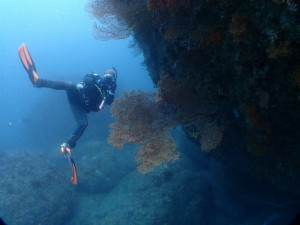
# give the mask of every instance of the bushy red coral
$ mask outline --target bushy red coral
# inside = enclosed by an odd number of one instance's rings
[[[192,1],[188,0],[149,0],[148,3],[148,9],[152,14],[152,18],[153,24],[155,28],[158,32],[162,33],[166,40],[170,42],[173,45],[177,46],[181,46],[191,51],[198,50],[203,44],[208,33],[207,25],[202,23],[190,10],[192,6]],[[190,15],[187,17],[182,15],[188,14]]]
[[[111,109],[112,115],[116,120],[116,123],[112,124],[110,136],[108,142],[121,149],[125,143],[131,143],[141,145],[138,156],[136,158],[137,163],[140,164],[138,168],[140,172],[145,173],[152,171],[153,167],[163,162],[166,164],[177,159],[179,154],[176,150],[176,146],[168,130],[172,128],[177,124],[176,120],[176,116],[173,111],[168,110],[168,106],[160,102],[155,102],[155,93],[146,93],[140,90],[138,91],[125,92],[123,96],[115,100]]]
[[[209,152],[214,149],[216,149],[221,142],[222,141],[223,133],[221,129],[215,124],[209,126],[204,129],[201,129],[200,132],[201,137],[200,142],[201,146],[201,150],[205,152]]]
[[[176,106],[177,112],[181,118],[185,121],[191,121],[194,123],[198,115],[207,115],[215,113],[216,109],[214,105],[210,103],[209,94],[210,96],[210,91],[205,89],[197,90],[193,86],[187,79],[179,79],[175,80],[166,74],[161,74],[161,78],[158,85],[159,89],[159,95],[162,100]]]
[[[131,34],[132,30],[136,23],[140,21],[137,17],[141,16],[140,10],[145,8],[144,1],[137,0],[131,1],[131,4],[129,4],[125,1],[113,0],[90,0],[86,8],[89,13],[98,20],[99,24],[95,23],[94,27],[95,33],[94,35],[96,39],[102,40],[119,39],[123,39],[127,38]]]
[[[223,132],[217,124],[216,118],[212,116],[215,112],[216,108],[211,104],[207,102],[208,98],[204,97],[207,94],[203,93],[197,93],[193,90],[192,85],[188,84],[187,80],[184,79],[177,81],[169,76],[163,74],[159,83],[159,95],[162,100],[176,106],[176,110],[180,118],[182,123],[188,126],[194,126],[197,130],[198,134],[200,134],[199,141],[200,142],[202,151],[207,152],[217,148],[221,141],[223,136]]]
[[[138,169],[141,173],[146,173],[153,170],[153,168],[163,162],[166,167],[170,161],[174,161],[179,158],[179,154],[176,150],[176,145],[172,138],[170,132],[165,129],[162,131],[152,133],[151,137],[139,148],[139,152],[136,158],[136,162],[139,164]]]

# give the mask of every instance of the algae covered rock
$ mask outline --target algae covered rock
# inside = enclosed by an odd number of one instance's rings
[[[136,150],[128,149],[123,150],[125,151],[118,151],[104,140],[105,141],[94,140],[96,141],[91,141],[85,142],[84,147],[84,151],[78,152],[75,159],[77,168],[78,180],[78,190],[87,193],[106,193],[112,190],[120,181],[123,177],[136,168],[136,162],[134,161],[134,157],[136,153]]]
[[[13,153],[11,154],[1,154],[0,161],[0,214],[7,224],[17,224],[21,225],[26,224],[41,224],[45,225],[52,224],[62,224],[72,211],[72,206],[74,202],[74,188],[68,178],[65,170],[58,169],[57,165],[55,165],[55,161],[51,161],[41,156],[25,153]]]
[[[199,205],[206,205],[208,208],[208,196],[212,195],[212,190],[210,181],[203,176],[195,176],[195,171],[193,171],[192,161],[186,158],[171,164],[166,168],[162,165],[156,168],[150,173],[146,174],[142,174],[136,169],[127,174],[118,184],[115,188],[105,195],[101,194],[95,195],[93,199],[88,199],[83,196],[81,201],[82,205],[77,209],[74,217],[66,224],[78,225],[87,224],[108,224],[129,225],[148,224],[174,224],[175,219],[187,222],[179,224],[200,224],[199,221],[206,221],[206,215],[202,214],[205,211],[199,211]],[[188,203],[188,207],[186,210],[183,203]],[[182,153],[181,157],[185,157]],[[187,169],[184,169],[183,164]]]

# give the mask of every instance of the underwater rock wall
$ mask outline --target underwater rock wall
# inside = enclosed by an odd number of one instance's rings
[[[160,63],[160,77],[152,80],[159,80],[158,87],[164,99],[175,104],[180,113],[186,130],[192,140],[200,145],[203,151],[203,146],[207,146],[206,140],[218,143],[209,150],[215,149],[218,145],[220,138],[219,132],[223,133],[222,141],[218,149],[210,153],[216,157],[223,160],[226,165],[238,168],[261,180],[268,180],[280,189],[299,195],[299,143],[297,139],[298,128],[300,124],[299,111],[299,50],[300,31],[299,20],[299,2],[291,1],[225,1],[148,1],[148,7],[152,14],[154,24],[158,24],[153,31],[159,36],[164,36],[165,48],[161,48],[159,54],[164,55],[164,59]],[[215,111],[202,112],[207,107],[214,107]],[[141,48],[148,43],[139,39]],[[168,76],[169,82],[163,82],[163,76]],[[202,131],[203,127],[207,130],[213,130],[208,133]]]
[[[245,172],[259,180],[267,180],[281,190],[300,195],[300,165],[298,131],[300,124],[299,110],[300,66],[299,62],[300,28],[299,1],[290,0],[286,1],[274,0],[263,1],[253,0],[244,1],[232,0],[228,1],[214,0],[148,0],[141,1],[131,0],[123,1],[115,0],[111,1],[103,0],[94,2],[98,7],[102,4],[110,6],[110,10],[104,15],[112,15],[119,25],[118,30],[130,31],[145,58],[145,64],[155,85],[157,85],[160,99],[174,105],[184,128],[190,139],[199,146],[199,154],[201,149],[227,165]],[[114,32],[113,27],[108,25],[104,33],[109,38],[110,31]],[[114,35],[115,39],[124,38],[123,35]]]

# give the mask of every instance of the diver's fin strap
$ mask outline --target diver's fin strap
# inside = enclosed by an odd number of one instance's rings
[[[19,56],[24,67],[27,72],[30,73],[36,72],[36,68],[33,60],[24,42],[19,49],[18,52],[19,52]]]

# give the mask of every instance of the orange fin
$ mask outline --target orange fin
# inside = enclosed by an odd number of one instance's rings
[[[69,150],[64,152],[65,154],[65,156],[68,160],[71,167],[72,172],[71,181],[72,184],[77,185],[77,175],[75,163],[72,157],[71,158],[71,153],[70,148]]]
[[[77,176],[76,167],[74,162],[72,158],[71,157],[71,161],[72,175],[71,180],[72,184],[77,185]]]
[[[19,49],[18,51],[19,53],[20,58],[24,66],[26,71],[29,72],[36,71],[36,68],[34,63],[26,46],[24,42]]]
[[[36,68],[33,60],[25,44],[24,42],[18,50],[18,54],[19,52],[20,59],[24,67],[27,72],[32,83],[35,84],[38,79],[37,73],[36,72]]]

